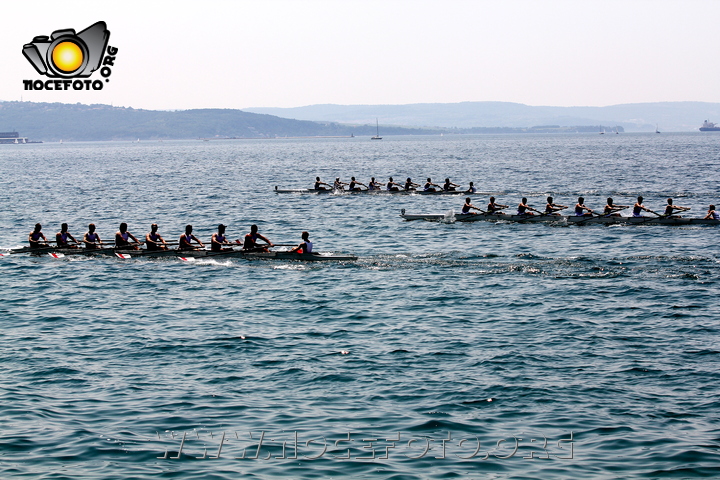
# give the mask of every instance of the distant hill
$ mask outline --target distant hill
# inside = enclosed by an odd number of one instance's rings
[[[373,124],[377,117],[381,124],[423,127],[461,128],[488,127],[524,128],[536,125],[558,125],[563,126],[586,125],[620,125],[627,131],[654,131],[657,124],[661,131],[697,131],[705,119],[720,122],[720,103],[692,102],[671,102],[626,104],[603,107],[557,107],[535,106],[505,102],[463,102],[448,103],[396,105],[315,105],[293,108],[245,108],[247,112],[270,114],[285,118],[355,124]]]
[[[231,138],[262,138],[312,136],[370,136],[375,134],[375,125],[348,126],[326,121],[319,122],[294,120],[230,109],[206,109],[175,111],[153,111],[97,104],[93,105],[52,103],[14,102],[0,102],[0,131],[17,131],[23,137],[38,141],[84,141],[156,139]],[[439,133],[431,129],[388,127],[381,132],[386,135],[421,134]]]

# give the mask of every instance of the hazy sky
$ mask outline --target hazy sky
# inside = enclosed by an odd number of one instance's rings
[[[288,107],[325,103],[346,104],[395,104],[476,101],[509,101],[531,105],[592,106],[661,101],[720,101],[720,70],[718,32],[720,1],[606,0],[474,0],[408,0],[357,1],[351,0],[126,1],[120,2],[37,0],[30,2],[7,2],[2,4],[3,26],[0,30],[0,99],[72,103],[101,103],[149,109]],[[110,80],[101,91],[24,92],[22,79],[42,79],[20,52],[36,35],[50,35],[55,29],[72,28],[79,31],[100,20],[108,24],[111,45],[120,49]]]

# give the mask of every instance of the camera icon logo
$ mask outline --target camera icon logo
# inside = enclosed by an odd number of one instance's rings
[[[100,67],[105,49],[108,43],[110,34],[105,22],[99,21],[77,34],[74,29],[63,29],[54,31],[50,37],[44,36],[35,36],[31,43],[23,45],[23,53],[39,74],[54,78],[77,78],[88,77]]]

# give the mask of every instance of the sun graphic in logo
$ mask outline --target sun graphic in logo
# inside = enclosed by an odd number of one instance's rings
[[[82,66],[84,57],[82,50],[76,43],[69,41],[65,41],[56,45],[52,53],[52,62],[58,69],[64,72],[69,73],[76,71]]]

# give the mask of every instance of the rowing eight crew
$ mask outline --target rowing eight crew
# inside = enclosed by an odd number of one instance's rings
[[[316,177],[313,189],[317,191],[326,191],[330,190],[343,191],[346,185],[349,191],[373,191],[382,190],[382,186],[388,191],[404,191],[408,192],[415,191],[422,185],[413,182],[409,176],[404,185],[393,181],[393,177],[389,177],[389,181],[386,183],[377,182],[373,176],[367,185],[360,182],[356,181],[355,177],[351,177],[351,181],[348,183],[341,181],[339,177],[335,179],[333,185],[321,181],[320,177]],[[461,186],[452,182],[448,178],[445,179],[445,183],[441,186],[432,182],[431,178],[427,178],[426,182],[421,189],[426,192],[452,191],[456,191]],[[470,182],[468,189],[464,192],[469,194],[476,193],[476,188],[473,182]]]
[[[145,243],[146,249],[151,251],[168,250],[168,244],[158,232],[158,227],[155,223],[151,225],[151,230],[145,237],[145,242],[140,242],[128,229],[127,224],[123,221],[115,235],[114,249],[137,250],[140,244]],[[105,245],[96,231],[96,226],[91,223],[88,227],[88,231],[83,237],[82,242],[77,241],[68,231],[68,223],[62,223],[60,232],[56,233],[56,247],[70,249],[79,248],[81,243],[84,244],[86,250],[98,249]],[[251,231],[244,238],[242,249],[246,252],[269,252],[269,248],[276,246],[272,242],[258,232],[258,225],[251,225]],[[211,252],[233,251],[233,246],[240,246],[240,239],[233,242],[228,241],[225,235],[226,225],[220,224],[217,232],[211,236]],[[178,243],[178,250],[196,250],[205,248],[204,244],[193,233],[193,225],[187,225],[184,234],[180,236]],[[38,222],[28,236],[30,247],[34,249],[41,248],[48,248],[50,243],[42,232],[42,225]],[[302,242],[292,249],[291,252],[302,253],[312,253],[313,246],[309,239],[309,233],[304,230],[301,235]],[[263,245],[257,242],[262,239]]]
[[[607,203],[601,214],[585,206],[583,197],[579,197],[574,209],[574,216],[594,216],[621,217],[620,211],[629,208],[629,205],[615,205],[612,198],[607,198]],[[518,205],[516,216],[529,216],[539,214],[544,216],[551,215],[561,215],[557,212],[570,207],[554,203],[553,197],[547,197],[547,203],[543,212],[535,209],[530,206],[526,197],[523,197]],[[643,197],[639,196],[633,207],[633,217],[643,218],[642,211],[648,212],[660,217],[677,217],[676,213],[690,210],[690,207],[684,207],[674,204],[672,198],[668,198],[664,213],[660,214],[643,206]],[[496,203],[496,198],[491,196],[485,211],[473,205],[470,197],[467,197],[461,211],[462,214],[475,214],[470,210],[475,210],[487,214],[494,214],[510,207],[509,206]],[[720,220],[720,215],[715,209],[715,205],[710,205],[707,214],[704,219]]]

